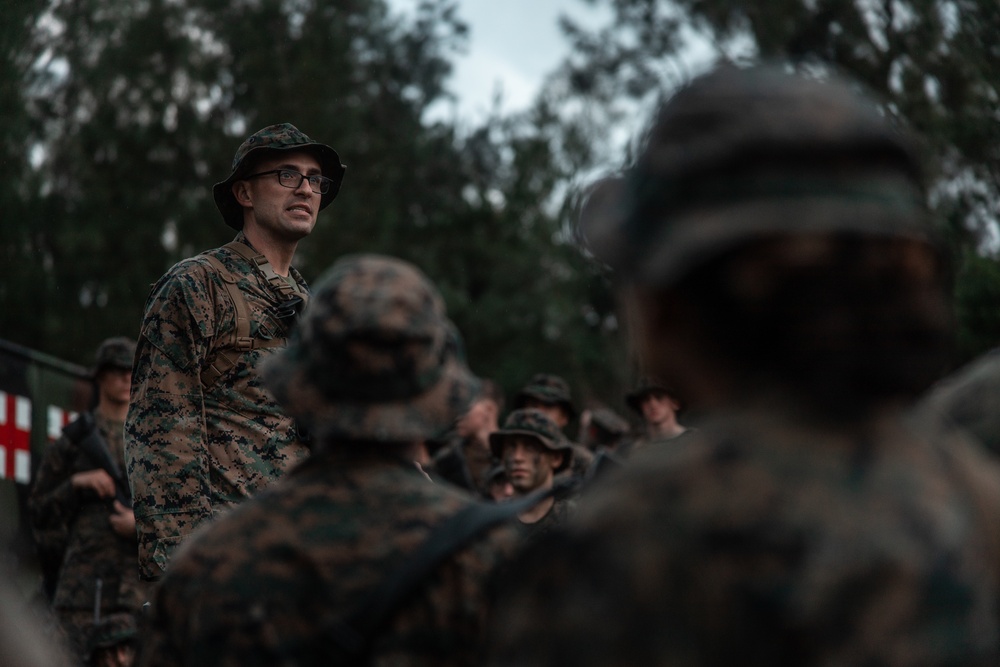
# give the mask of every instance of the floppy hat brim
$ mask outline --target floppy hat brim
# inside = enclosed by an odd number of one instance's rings
[[[503,430],[491,433],[489,436],[490,450],[497,459],[502,458],[503,443],[507,438],[519,436],[530,437],[542,443],[545,448],[551,451],[560,451],[566,454],[555,472],[559,472],[569,467],[573,454],[573,449],[567,441],[557,442],[543,436],[536,432],[524,429],[503,429]]]
[[[327,397],[309,378],[302,362],[288,361],[277,355],[264,371],[268,388],[289,414],[301,422],[314,437],[324,440],[345,439],[367,441],[406,443],[435,438],[452,426],[457,418],[466,411],[480,391],[480,382],[455,355],[444,362],[438,381],[420,395],[387,401],[366,401]]]

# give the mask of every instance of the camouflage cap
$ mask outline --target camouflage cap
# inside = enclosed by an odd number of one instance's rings
[[[268,126],[252,134],[237,150],[232,163],[232,172],[227,179],[213,186],[213,197],[227,225],[237,230],[243,228],[243,209],[236,200],[232,192],[232,184],[247,174],[254,161],[246,159],[255,153],[266,151],[295,150],[309,150],[315,155],[320,164],[322,175],[333,181],[328,192],[322,195],[319,210],[323,210],[327,206],[337,197],[347,167],[341,163],[338,153],[328,146],[315,142],[290,123],[282,123]]]
[[[288,348],[277,354],[264,369],[265,383],[279,402],[321,442],[339,439],[390,442],[411,442],[439,436],[465,411],[479,390],[479,381],[467,368],[458,331],[447,317],[442,297],[428,278],[414,266],[399,259],[376,255],[357,255],[341,258],[321,278],[302,318],[293,333]]]
[[[503,446],[504,442],[514,436],[526,436],[534,439],[551,451],[560,451],[564,453],[563,459],[555,472],[559,472],[569,467],[572,461],[573,450],[570,444],[563,435],[557,424],[548,417],[544,412],[534,409],[518,409],[510,413],[504,423],[503,428],[490,434],[489,439],[491,450],[495,457],[502,458]]]
[[[528,399],[534,399],[546,404],[555,405],[560,405],[566,409],[570,418],[575,417],[576,411],[571,399],[569,384],[562,378],[556,375],[540,373],[533,376],[529,381],[517,394],[514,401],[514,409],[520,409],[524,407]]]
[[[137,639],[137,622],[134,614],[121,612],[110,614],[102,619],[95,625],[91,629],[87,644],[88,652],[88,660],[92,660],[94,651],[104,648],[109,648],[124,643],[134,643]]]
[[[136,348],[136,342],[127,337],[113,337],[103,341],[99,346],[95,355],[95,363],[91,374],[95,377],[104,370],[108,368],[132,369]]]
[[[762,234],[844,231],[876,235],[905,236],[929,241],[932,236],[922,184],[923,176],[912,142],[894,129],[874,104],[859,92],[858,86],[835,76],[823,81],[791,73],[778,66],[766,65],[743,69],[727,65],[693,81],[662,105],[636,164],[623,177],[603,179],[592,187],[581,210],[580,233],[587,247],[626,281],[666,286],[714,256]]]
[[[628,421],[609,408],[603,406],[592,409],[590,423],[610,435],[615,436],[625,435],[631,430]]]

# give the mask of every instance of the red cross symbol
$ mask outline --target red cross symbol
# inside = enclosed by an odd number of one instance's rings
[[[31,401],[27,398],[0,391],[0,479],[12,479],[21,484],[29,484],[31,475],[30,458]]]

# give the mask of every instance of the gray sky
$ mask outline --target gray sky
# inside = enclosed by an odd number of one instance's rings
[[[459,98],[457,110],[459,117],[472,120],[486,115],[498,90],[502,93],[502,110],[508,112],[525,108],[535,96],[545,75],[552,71],[568,51],[568,45],[556,26],[559,14],[567,14],[587,25],[600,25],[610,16],[606,8],[594,8],[579,0],[462,0],[459,4],[460,14],[470,27],[467,54],[456,58],[450,88]],[[389,0],[389,5],[398,11],[408,11],[418,0]]]

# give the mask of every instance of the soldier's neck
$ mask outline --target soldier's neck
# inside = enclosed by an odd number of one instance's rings
[[[265,256],[275,273],[283,277],[288,276],[298,241],[287,241],[278,239],[264,233],[258,227],[244,227],[244,234],[247,240],[253,247],[257,251]]]

